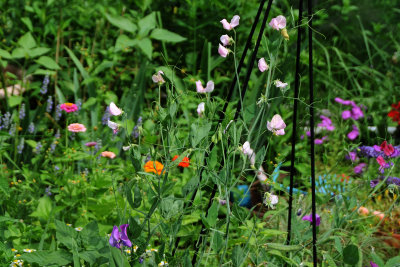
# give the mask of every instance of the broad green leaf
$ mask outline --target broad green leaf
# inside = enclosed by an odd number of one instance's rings
[[[191,126],[191,140],[192,146],[193,148],[197,146],[205,137],[207,137],[209,132],[211,128],[211,123],[208,122],[208,123],[203,124],[203,125],[199,123],[193,123]]]
[[[23,97],[21,96],[10,96],[8,101],[9,101],[8,103],[10,107],[14,107],[18,105],[23,101]]]
[[[42,56],[37,60],[36,61],[37,63],[44,66],[45,67],[49,69],[55,70],[59,70],[60,68],[58,64],[51,58],[47,56]]]
[[[72,249],[75,244],[76,246],[76,242],[75,240],[77,236],[78,235],[76,230],[71,227],[66,225],[65,223],[58,220],[55,220],[56,230],[56,237],[58,242],[60,242],[70,249]]]
[[[51,70],[40,69],[36,69],[34,73],[32,74],[35,75],[52,75],[56,74],[56,72]]]
[[[6,50],[0,49],[0,58],[8,59],[12,59],[12,58],[11,54],[7,51]]]
[[[396,257],[389,259],[386,263],[384,267],[399,267],[400,265],[400,256],[396,256]]]
[[[36,263],[40,266],[45,266],[52,265],[61,266],[69,264],[72,260],[72,255],[67,252],[62,250],[57,250],[59,251],[38,251],[31,253],[26,253],[21,256],[21,259],[25,261],[27,263]]]
[[[32,33],[33,29],[32,23],[29,17],[23,17],[22,19],[21,17],[21,21],[28,27],[29,31],[31,31]]]
[[[210,225],[213,227],[216,223],[218,216],[218,205],[216,201],[215,200],[209,209],[208,212],[207,219]]]
[[[300,245],[286,245],[279,243],[265,243],[266,247],[272,249],[282,251],[297,251],[302,249],[303,247]]]
[[[154,29],[156,26],[156,19],[155,12],[150,13],[150,14],[139,20],[138,24],[139,28],[139,36],[147,36],[150,30]]]
[[[40,198],[38,202],[40,202],[39,203],[36,209],[33,213],[30,214],[30,216],[40,218],[44,220],[48,220],[51,212],[52,207],[52,203],[51,199],[47,196],[43,196],[45,197]]]
[[[23,48],[18,47],[18,48],[13,49],[12,54],[11,53],[12,57],[12,58],[16,59],[20,58],[24,58],[29,56],[29,54],[27,50]]]
[[[162,41],[175,43],[184,41],[187,39],[177,34],[164,29],[154,29],[151,34],[150,37],[150,38]]]
[[[105,14],[106,17],[109,22],[115,26],[123,30],[133,33],[137,30],[137,26],[128,19],[124,17],[120,16],[114,16],[107,14]]]
[[[45,54],[49,52],[50,50],[50,48],[42,47],[38,47],[28,50],[28,53],[31,58],[34,58]]]
[[[86,248],[96,248],[99,243],[101,243],[101,238],[99,235],[99,230],[98,225],[96,221],[92,221],[86,225],[82,230],[80,233],[81,238]]]
[[[215,231],[217,232],[214,232],[212,239],[212,246],[211,244],[212,249],[216,251],[216,252],[220,252],[218,251],[222,248],[223,240],[222,236],[219,232]]]
[[[85,109],[86,109],[92,106],[98,102],[96,98],[92,97],[90,97],[84,104],[83,102],[82,108]]]
[[[97,259],[102,257],[102,255],[96,250],[89,250],[91,251],[87,251],[79,252],[79,258],[80,258],[86,261],[91,264],[91,265],[95,263]]]
[[[69,48],[65,47],[66,50],[69,55],[76,66],[80,72],[84,79],[88,79],[90,77],[86,70],[84,68],[79,60]]]
[[[359,251],[357,246],[352,244],[347,246],[343,249],[343,261],[348,264],[353,265],[357,264],[359,260]]]
[[[115,46],[115,51],[125,50],[125,49],[133,46],[137,44],[138,41],[134,39],[129,38],[127,35],[122,34],[117,38]]]
[[[245,255],[245,254],[240,246],[235,246],[233,249],[232,254],[232,258],[233,266],[238,267],[242,265],[242,263],[246,260]]]
[[[126,257],[122,252],[122,251],[114,247],[110,247],[111,254],[111,258],[115,266],[121,267],[124,266],[130,266],[129,262],[128,262]]]
[[[21,37],[18,41],[18,44],[27,50],[32,48],[36,46],[36,43],[33,37],[30,32],[27,32],[26,34]]]
[[[137,41],[136,46],[138,46],[146,56],[150,59],[152,58],[152,53],[153,49],[151,40],[148,38],[144,38],[142,39]]]

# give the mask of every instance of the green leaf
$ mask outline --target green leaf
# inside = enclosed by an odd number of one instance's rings
[[[84,79],[88,79],[90,77],[86,70],[84,68],[79,60],[69,48],[65,47],[64,47],[68,53],[70,57],[80,72],[82,76]]]
[[[111,255],[112,256],[112,260],[115,265],[116,266],[120,267],[121,266],[130,266],[128,261],[127,260],[126,256],[122,253],[122,251],[114,247],[110,247]]]
[[[12,59],[12,58],[11,54],[7,51],[2,49],[0,49],[0,58],[11,59]]]
[[[28,57],[29,55],[28,51],[26,49],[18,47],[19,48],[15,48],[12,52],[12,58],[16,59],[21,58]]]
[[[37,68],[33,74],[34,75],[52,75],[56,74],[56,72],[51,70],[38,69]]]
[[[150,13],[150,14],[139,20],[138,25],[140,30],[139,31],[139,36],[147,36],[150,30],[154,29],[156,26],[156,19],[155,12]]]
[[[98,102],[96,98],[92,97],[90,97],[84,104],[83,102],[82,108],[85,109],[86,109],[94,105]]]
[[[154,29],[151,34],[150,37],[150,38],[155,39],[161,41],[170,42],[175,43],[184,41],[187,39],[177,34],[164,29]]]
[[[212,240],[212,246],[211,244],[212,249],[216,251],[216,252],[220,252],[218,251],[221,250],[223,243],[222,235],[218,232],[214,232],[214,234]]]
[[[128,237],[131,239],[137,239],[140,235],[142,231],[142,227],[139,224],[135,218],[131,217],[130,217],[128,221],[129,225],[128,230]]]
[[[348,264],[353,265],[357,264],[359,260],[359,254],[358,247],[355,245],[352,244],[347,246],[343,249],[343,261]]]
[[[134,197],[133,208],[139,208],[141,204],[142,198],[141,192],[139,187],[137,184],[134,189]]]
[[[196,147],[208,134],[211,128],[211,123],[208,122],[203,125],[202,125],[199,123],[193,123],[191,126],[191,139],[192,147]]]
[[[137,26],[128,19],[124,17],[120,16],[112,16],[108,14],[105,14],[106,17],[109,22],[113,25],[123,30],[133,33],[137,30]]]
[[[115,51],[125,50],[125,49],[133,46],[137,44],[138,41],[134,39],[132,39],[127,36],[123,34],[119,35],[116,41],[115,47]]]
[[[233,266],[237,266],[237,267],[241,266],[245,259],[245,255],[241,247],[239,246],[235,246],[232,252],[232,258]]]
[[[80,233],[81,238],[86,248],[90,247],[94,247],[95,248],[101,241],[101,239],[99,235],[99,230],[98,225],[96,221],[92,221],[86,225],[82,230]]]
[[[23,254],[20,258],[28,263],[36,263],[41,266],[52,265],[62,266],[65,265],[69,264],[72,260],[72,256],[68,252],[61,250],[57,250],[59,251],[38,251],[31,253],[27,253]]]
[[[14,107],[18,105],[22,102],[23,98],[22,96],[10,96],[9,99],[9,107]]]
[[[36,48],[35,48],[28,50],[28,53],[31,58],[33,58],[43,55],[47,53],[51,50],[50,48],[42,47],[38,47]]]
[[[36,63],[40,64],[49,69],[55,70],[59,70],[60,68],[58,64],[51,58],[47,56],[41,56],[37,61],[36,59]]]
[[[66,225],[65,223],[58,220],[55,220],[56,230],[56,237],[58,242],[60,242],[66,246],[67,248],[72,249],[74,245],[75,240],[77,236],[78,235],[76,230],[71,227]]]
[[[48,220],[51,212],[52,207],[52,203],[51,199],[47,196],[43,196],[45,197],[40,198],[38,202],[39,202],[36,211],[35,211],[29,215],[31,216],[40,218],[44,220]]]
[[[152,58],[152,53],[153,49],[151,40],[148,38],[144,38],[140,40],[139,39],[136,43],[136,46],[138,46],[146,56],[150,59]]]
[[[26,34],[21,37],[18,41],[18,44],[24,48],[28,50],[36,46],[36,43],[33,37],[30,32],[27,32]]]
[[[302,249],[303,247],[300,245],[286,245],[279,243],[265,243],[266,247],[272,249],[282,251],[288,252],[289,251],[297,251]]]
[[[217,219],[218,215],[218,206],[217,202],[214,201],[212,205],[211,206],[208,211],[207,220],[212,227],[216,224]]]
[[[29,31],[33,32],[33,28],[32,23],[29,17],[24,17],[20,19],[22,20],[21,21],[28,27]]]
[[[399,267],[400,265],[400,256],[396,256],[396,257],[389,259],[386,263],[384,267]]]

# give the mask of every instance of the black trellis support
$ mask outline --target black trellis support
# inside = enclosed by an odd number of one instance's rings
[[[308,10],[307,8],[308,26],[308,42],[309,62],[309,66],[308,70],[309,74],[309,104],[310,108],[309,112],[310,116],[310,140],[311,144],[310,155],[311,164],[312,204],[312,235],[313,257],[313,265],[317,266],[318,262],[316,245],[317,241],[316,208],[316,197],[315,193],[316,189],[315,182],[315,138],[314,125],[315,127],[314,118],[314,99],[313,76],[313,64],[312,31],[312,0],[307,0]],[[295,147],[297,132],[296,134],[297,124],[297,112],[300,77],[300,59],[301,37],[301,24],[303,8],[303,1],[299,0],[299,17],[297,25],[298,29],[298,33],[296,57],[296,70],[295,81],[294,104],[293,122],[292,143],[291,159],[290,178],[289,203],[288,212],[288,232],[286,244],[290,244],[291,236],[291,226],[293,203],[294,172],[295,158]]]
[[[272,4],[272,0],[269,0],[264,16],[259,33],[254,50],[252,54],[249,62],[245,79],[243,83],[243,87],[241,93],[241,100],[244,97],[247,90],[248,84],[250,77],[254,64],[261,41],[271,8]],[[203,242],[203,239],[207,230],[202,222],[202,228],[200,232],[199,239],[196,244],[196,249],[192,259],[192,265],[195,266],[197,260],[197,256],[199,249]],[[206,216],[208,215],[208,211],[211,206],[213,200],[215,196],[217,189],[216,183],[213,188],[212,192],[210,196],[206,211]],[[237,105],[236,112],[234,118],[234,122],[238,118],[240,113],[241,107],[241,101],[239,101]],[[243,57],[245,55],[242,55],[242,59]],[[223,168],[221,166],[220,170]],[[228,145],[229,147],[229,142]]]
[[[260,0],[260,4],[247,40],[240,60],[238,66],[237,73],[240,74],[244,63],[245,58],[250,47],[253,36],[257,25],[259,21],[260,16],[266,0]],[[237,84],[238,78],[235,74],[231,83],[226,100],[225,99],[225,104],[222,111],[219,115],[219,124],[224,120],[226,111],[229,103],[233,94],[233,92]],[[185,207],[184,210],[189,207],[191,207],[197,193],[198,188],[197,186],[192,195],[191,200]],[[172,256],[174,256],[180,241],[180,237],[177,237],[172,253]],[[203,167],[200,171],[198,186],[201,184],[204,168]],[[209,155],[207,152],[204,158],[203,166],[205,166],[207,162],[206,161]],[[207,151],[211,151],[214,147],[215,144],[212,142],[208,150]],[[209,206],[206,210],[208,211]]]

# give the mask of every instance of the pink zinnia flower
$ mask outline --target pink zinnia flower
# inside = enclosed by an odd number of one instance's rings
[[[78,108],[76,104],[72,103],[65,103],[60,105],[60,109],[66,111],[68,113],[74,112],[78,110]]]
[[[197,81],[196,82],[196,88],[198,93],[209,93],[213,91],[214,89],[214,82],[212,81],[208,81],[206,87],[204,88],[200,80],[199,80]]]
[[[116,154],[112,152],[108,151],[103,151],[101,154],[102,157],[106,157],[112,159],[116,157]]]
[[[269,67],[266,62],[264,58],[260,58],[262,59],[259,59],[258,63],[258,67],[261,72],[263,72],[269,69]]]
[[[239,23],[240,17],[237,15],[235,15],[231,20],[230,24],[226,19],[224,19],[220,21],[222,24],[224,28],[225,29],[227,30],[231,30],[235,27],[239,25]]]
[[[229,49],[226,48],[220,44],[219,45],[218,52],[220,55],[221,56],[225,58],[226,58],[229,53]]]
[[[280,15],[275,18],[273,18],[269,24],[272,28],[279,31],[280,30],[285,28],[286,26],[286,18],[284,16]]]
[[[85,126],[83,124],[77,123],[73,123],[68,126],[68,130],[71,132],[85,132],[86,130]]]
[[[357,126],[355,125],[353,125],[353,129],[352,131],[348,133],[347,137],[351,140],[352,140],[356,139],[359,135],[359,131]]]
[[[267,126],[268,130],[272,132],[276,135],[283,135],[285,134],[284,129],[286,126],[282,118],[279,114],[275,114],[277,115],[274,115],[271,121],[272,122],[267,121]]]
[[[122,110],[116,106],[114,102],[111,102],[109,108],[110,113],[115,116],[118,116],[122,114]]]
[[[225,46],[226,46],[230,44],[231,39],[228,35],[224,34],[226,35],[222,35],[220,38],[220,40],[224,47]]]
[[[97,142],[93,142],[95,141],[91,142],[88,142],[84,145],[88,147],[93,147],[97,145]]]

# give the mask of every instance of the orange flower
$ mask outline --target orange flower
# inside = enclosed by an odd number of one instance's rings
[[[77,123],[73,123],[68,126],[68,130],[71,132],[85,132],[86,130],[85,126],[83,124]]]
[[[163,164],[157,161],[148,161],[144,166],[145,173],[146,172],[151,173],[151,172],[155,173],[159,175],[162,173],[164,167]]]
[[[362,215],[368,215],[369,214],[369,210],[365,207],[361,206],[358,210],[358,213]]]
[[[103,157],[106,157],[112,159],[116,157],[116,154],[112,152],[108,151],[105,151],[101,153],[102,158]]]
[[[189,161],[190,161],[188,157],[184,157],[180,163],[177,165],[180,166],[184,168],[189,166]],[[176,155],[175,155],[172,160],[173,161],[174,161],[180,156]]]

